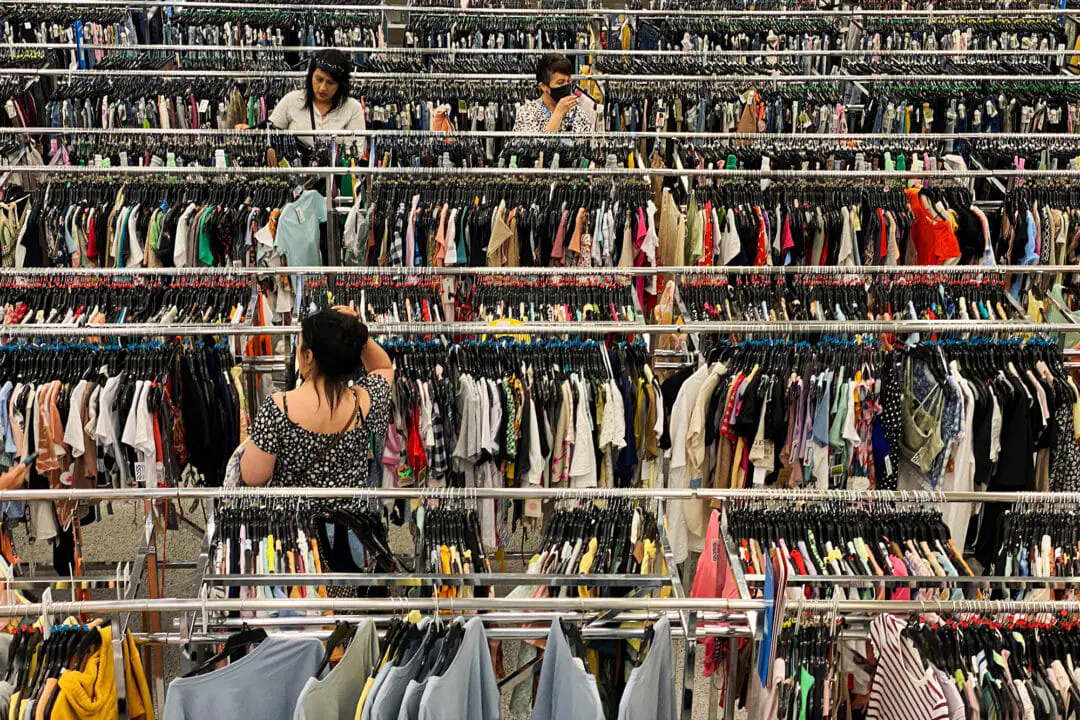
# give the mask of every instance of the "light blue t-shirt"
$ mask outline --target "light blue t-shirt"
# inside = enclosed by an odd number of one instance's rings
[[[618,711],[618,720],[675,720],[678,716],[674,677],[670,622],[667,617],[663,617],[654,626],[654,636],[646,658],[643,663],[632,671],[623,692]]]
[[[416,676],[418,670],[427,658],[420,651],[423,639],[417,642],[409,659],[399,665],[388,664],[383,667],[376,679],[369,696],[369,700],[362,712],[361,720],[397,720],[410,680]],[[433,632],[429,627],[426,632]]]
[[[327,220],[326,198],[320,193],[314,190],[305,190],[298,199],[285,205],[278,220],[274,244],[275,250],[286,259],[290,267],[322,266],[320,248],[320,225]]]
[[[418,720],[500,720],[500,694],[492,663],[486,634],[480,617],[474,617],[465,624],[465,634],[451,664],[441,676],[429,678],[420,703]]]
[[[558,620],[554,620],[548,635],[533,710],[529,720],[604,720],[605,716],[595,680],[575,658]]]
[[[164,720],[206,720],[210,718],[257,718],[261,720],[291,720],[298,699],[308,679],[314,676],[324,652],[322,642],[313,638],[280,638],[269,637],[247,655],[223,668],[201,676],[174,679],[169,685],[164,710]]]

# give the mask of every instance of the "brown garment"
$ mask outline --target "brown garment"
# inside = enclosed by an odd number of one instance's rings
[[[509,267],[518,267],[521,265],[520,254],[520,240],[518,234],[518,221],[519,209],[515,207],[509,214],[508,224],[511,232],[511,236],[506,251],[506,265]]]
[[[586,231],[587,214],[585,208],[579,208],[576,215],[574,231],[567,249],[575,254],[574,258],[582,256],[582,238]],[[576,262],[569,264],[577,264]]]

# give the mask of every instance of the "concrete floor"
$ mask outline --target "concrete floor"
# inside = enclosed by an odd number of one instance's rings
[[[84,528],[83,539],[86,561],[114,563],[133,560],[143,528],[142,505],[137,503],[116,503],[114,507],[114,514]],[[168,562],[196,562],[204,538],[187,529],[168,531],[164,547],[164,555]],[[164,580],[163,597],[188,598],[197,597],[199,581],[196,570],[168,569]],[[20,527],[14,534],[15,549],[25,561],[38,563],[40,573],[52,573],[51,547],[44,543],[30,544],[25,532]],[[709,681],[701,677],[702,653],[696,652],[696,664],[693,720],[703,720],[708,717]],[[181,662],[180,648],[174,645],[163,648],[165,684],[180,672]],[[390,539],[397,552],[408,552],[412,544],[407,529],[394,528]],[[515,642],[504,641],[504,667],[508,674],[516,669],[517,647]],[[681,682],[683,661],[682,641],[675,640],[675,678]],[[503,695],[504,708],[503,720],[527,720],[527,716],[512,714],[509,710],[510,694]],[[522,548],[520,534],[511,541],[510,548]],[[108,598],[108,591],[95,591],[94,599]],[[142,629],[137,615],[133,620],[133,629]],[[58,600],[68,599],[61,590],[53,596]],[[537,533],[532,533],[532,543],[538,542]],[[145,582],[139,596],[146,597]],[[526,539],[525,548],[531,551],[530,542]],[[510,571],[520,570],[510,565]],[[159,709],[162,699],[158,697]],[[199,525],[204,524],[199,516]]]

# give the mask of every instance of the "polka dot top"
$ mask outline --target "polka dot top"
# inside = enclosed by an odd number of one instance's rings
[[[372,455],[372,437],[385,438],[390,415],[390,388],[385,378],[380,375],[367,375],[357,385],[367,390],[371,399],[370,408],[366,418],[357,417],[354,427],[347,431],[328,453],[326,449],[336,435],[310,431],[299,426],[288,417],[287,402],[284,411],[271,399],[262,405],[249,431],[250,440],[264,452],[276,455],[275,467],[270,484],[276,486],[327,487],[362,487],[366,480]]]

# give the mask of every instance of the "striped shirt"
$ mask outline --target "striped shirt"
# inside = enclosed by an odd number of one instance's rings
[[[924,666],[919,654],[909,639],[901,636],[906,623],[896,616],[884,614],[872,620],[870,628],[870,637],[878,662],[871,686],[866,719],[871,720],[950,720],[950,714],[945,694],[932,668]]]

